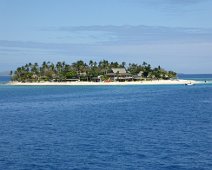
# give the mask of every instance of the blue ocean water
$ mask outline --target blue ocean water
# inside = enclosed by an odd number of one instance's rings
[[[195,86],[173,85],[149,86],[79,86],[75,87],[61,86],[44,86],[40,87],[32,86],[14,86],[0,85],[0,169],[12,170],[17,169],[43,170],[56,169],[66,170],[71,169],[79,170],[84,169],[106,169],[123,170],[127,169],[162,170],[212,170],[212,84],[204,84]]]
[[[210,83],[212,83],[212,74],[178,74],[178,78],[181,79],[186,79],[200,81],[206,81]]]
[[[0,84],[4,84],[10,81],[11,79],[11,77],[9,76],[0,76]]]

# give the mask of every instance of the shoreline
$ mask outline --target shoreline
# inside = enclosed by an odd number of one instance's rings
[[[202,82],[191,80],[185,80],[180,79],[176,80],[159,80],[145,81],[127,82],[85,82],[81,81],[77,82],[31,82],[33,83],[29,82],[24,83],[20,82],[11,82],[7,83],[7,85],[18,86],[106,86],[123,85],[121,86],[128,85],[177,85],[194,84],[199,84]]]

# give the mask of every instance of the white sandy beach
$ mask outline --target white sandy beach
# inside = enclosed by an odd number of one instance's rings
[[[127,82],[85,82],[81,81],[77,82],[35,82],[31,83],[29,82],[25,83],[19,82],[9,82],[8,85],[23,86],[59,86],[84,86],[82,85],[88,86],[92,86],[109,85],[168,85],[193,84],[198,84],[199,82],[192,80],[153,80],[151,81],[145,81]]]

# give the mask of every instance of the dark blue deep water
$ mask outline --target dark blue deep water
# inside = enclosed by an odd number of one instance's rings
[[[21,87],[15,86],[0,85],[0,169],[5,170],[54,170],[58,169],[63,170],[69,169],[82,170],[86,169],[97,170],[101,169],[108,170],[135,170],[139,169],[146,170],[212,170],[212,84],[202,84],[204,85],[186,86],[182,85],[140,86],[119,86],[79,87],[57,86],[29,87],[25,86]]]

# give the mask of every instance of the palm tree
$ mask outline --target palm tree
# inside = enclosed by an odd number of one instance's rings
[[[124,68],[125,68],[126,64],[126,62],[122,62],[121,66]]]
[[[94,66],[94,63],[91,59],[89,62],[89,66],[92,67]]]
[[[147,66],[147,63],[144,61],[142,64],[144,67]]]
[[[62,70],[62,63],[61,62],[57,62],[56,66],[57,70],[57,72],[59,75]]]

